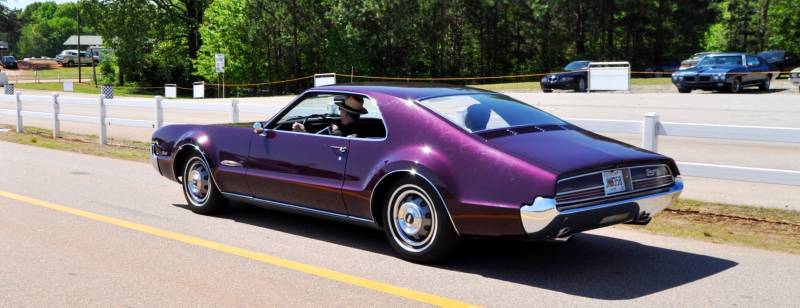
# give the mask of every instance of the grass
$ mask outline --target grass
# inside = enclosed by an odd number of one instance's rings
[[[7,132],[0,132],[0,141],[4,141],[52,149],[86,154],[142,162],[149,162],[149,144],[144,142],[109,139],[107,145],[99,145],[98,136],[66,133],[62,133],[62,137],[55,139],[52,136],[52,130],[30,127],[26,126],[23,133],[16,133],[14,126],[6,125],[0,125],[0,129],[11,129]]]
[[[730,244],[800,254],[800,212],[795,211],[723,204],[682,199],[656,217],[647,226],[623,225],[618,226],[623,228],[723,244]],[[0,141],[6,141],[52,149],[143,162],[149,161],[149,143],[109,139],[109,145],[98,145],[97,136],[65,133],[62,138],[53,139],[51,130],[25,126],[23,134],[16,133],[13,126],[0,125],[0,129],[9,129],[10,131],[0,133]]]
[[[717,243],[730,244],[800,254],[800,212],[789,210],[730,205],[692,200],[680,199],[678,202],[656,217],[646,226],[623,225],[622,227],[656,233]]]
[[[78,67],[63,67],[59,66],[55,68],[46,68],[38,70],[40,80],[50,80],[62,78],[78,79]],[[92,66],[81,66],[80,71],[83,78],[87,80],[91,80],[92,74]],[[24,79],[28,80],[34,78],[36,74],[34,70],[20,70],[20,79]],[[96,68],[96,73],[99,78],[101,76],[99,68]],[[12,79],[14,77],[8,77]]]
[[[16,89],[21,90],[36,90],[52,92],[61,92],[63,89],[63,83],[20,83],[15,85]],[[152,91],[156,91],[163,92],[163,90],[155,89],[146,89],[128,88],[114,87],[114,94],[120,96],[145,97],[152,97],[155,95],[163,95],[163,93],[156,93]],[[76,83],[73,84],[73,89],[75,93],[100,94],[100,86],[95,87],[94,84],[84,82],[80,84]]]

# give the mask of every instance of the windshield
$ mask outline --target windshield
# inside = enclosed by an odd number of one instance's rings
[[[566,124],[562,120],[536,108],[503,95],[497,94],[477,94],[473,95],[460,95],[440,97],[423,100],[420,104],[447,119],[451,122],[469,132],[473,132],[517,126],[555,124]]]
[[[12,56],[5,56],[4,59],[6,61],[13,61],[16,59]]]
[[[742,57],[739,55],[730,55],[728,56],[706,56],[699,62],[698,66],[703,66],[736,65],[742,65]]]
[[[580,70],[585,68],[589,63],[589,61],[573,61],[566,66],[565,65],[564,70],[569,71]]]
[[[783,52],[777,51],[765,51],[767,52],[762,52],[758,53],[758,57],[759,56],[766,59],[778,59],[782,57],[783,56]]]

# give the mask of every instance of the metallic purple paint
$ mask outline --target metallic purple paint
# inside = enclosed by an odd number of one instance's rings
[[[540,196],[555,197],[556,180],[565,175],[638,162],[660,162],[668,164],[677,176],[677,169],[671,159],[579,129],[557,130],[487,139],[468,133],[418,104],[414,101],[430,97],[488,92],[476,89],[422,85],[354,85],[323,86],[309,91],[313,92],[354,93],[368,96],[377,102],[387,129],[387,137],[381,140],[333,137],[283,131],[267,130],[265,136],[256,134],[246,125],[174,125],[165,127],[155,132],[152,138],[163,155],[156,155],[158,168],[165,177],[176,180],[184,150],[197,147],[205,154],[220,191],[301,206],[381,223],[380,210],[385,200],[372,200],[375,190],[389,184],[381,181],[385,175],[398,171],[417,175],[431,182],[441,196],[458,233],[470,236],[520,236],[526,234],[520,219],[520,208]],[[221,166],[223,159],[241,163],[242,167]],[[345,154],[334,150],[331,146],[347,147]],[[297,98],[289,107],[301,100]]]

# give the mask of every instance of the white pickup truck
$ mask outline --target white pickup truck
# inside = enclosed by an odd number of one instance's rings
[[[74,66],[78,65],[78,50],[65,50],[55,57],[57,62],[58,63],[65,67]],[[96,59],[84,51],[80,51],[80,65],[89,65],[96,64]]]

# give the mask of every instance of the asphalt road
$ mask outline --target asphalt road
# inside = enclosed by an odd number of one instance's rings
[[[800,283],[800,256],[654,235],[610,227],[579,236],[567,245],[511,241],[468,241],[448,263],[432,266],[412,264],[395,257],[381,232],[327,221],[265,210],[236,203],[228,213],[215,217],[196,215],[187,210],[178,185],[158,176],[150,165],[0,142],[0,207],[4,213],[0,218],[0,302],[5,306],[423,306],[440,299],[491,307],[579,306],[782,307],[798,306]],[[364,279],[361,284],[344,283],[336,279],[344,274]],[[257,259],[258,255],[296,262],[301,266]],[[302,265],[330,271],[335,274],[304,273]],[[405,297],[397,296],[396,287],[419,292]]]
[[[742,94],[695,92],[691,94],[665,93],[545,93],[514,92],[509,95],[561,117],[576,118],[630,120],[641,120],[644,113],[657,111],[662,121],[691,123],[791,127],[800,127],[800,96],[787,90],[767,93],[750,90]],[[679,161],[775,169],[800,170],[800,144],[734,141],[695,138],[661,137],[659,141],[659,151]],[[683,197],[707,201],[800,210],[800,187],[697,178],[687,178],[687,187]],[[228,121],[227,112],[173,110],[165,109],[164,121],[187,123],[219,123]],[[110,126],[108,132],[110,137],[134,140],[148,141],[153,129]],[[108,117],[138,119],[151,119],[154,111],[147,109],[113,106],[113,102],[107,109]],[[239,103],[269,106],[276,111],[288,103],[294,96],[279,96],[258,98],[242,98]],[[89,124],[62,122],[62,130],[88,134],[97,134],[97,125]],[[95,116],[98,108],[90,106],[62,105],[61,113]],[[612,137],[638,146],[642,138],[638,135],[610,134]],[[267,119],[272,114],[241,113],[240,121],[254,121]],[[51,120],[27,118],[24,124],[48,128],[52,127]],[[47,104],[30,104],[24,106],[24,110],[48,112],[53,108]],[[204,104],[215,102],[229,102],[229,100],[207,99],[203,100],[178,100]],[[15,124],[14,117],[0,115],[0,123]],[[0,102],[0,108],[15,109],[12,103]],[[96,97],[96,95],[70,94],[75,96]],[[37,95],[45,95],[45,92],[32,92]]]

